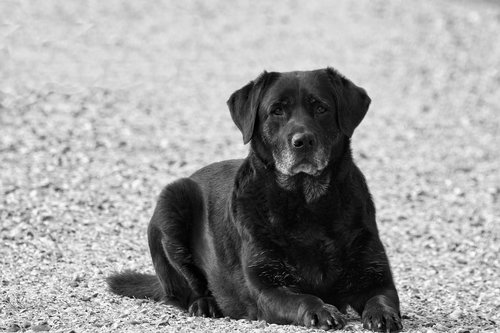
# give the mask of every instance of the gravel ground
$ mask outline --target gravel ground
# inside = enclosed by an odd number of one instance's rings
[[[365,0],[353,1],[260,1],[257,6],[244,1],[48,1],[38,2],[2,0],[0,10],[0,330],[80,332],[96,331],[267,332],[308,332],[300,327],[271,325],[261,322],[192,318],[166,305],[114,296],[107,291],[104,278],[113,271],[128,268],[152,273],[145,231],[158,193],[165,184],[210,162],[246,155],[246,150],[224,104],[229,95],[264,69],[283,71],[334,66],[368,91],[374,103],[353,139],[354,154],[369,183],[377,205],[380,232],[389,254],[401,299],[406,332],[469,332],[500,331],[500,211],[499,207],[500,7],[489,2]],[[360,319],[351,313],[346,331],[361,331]]]

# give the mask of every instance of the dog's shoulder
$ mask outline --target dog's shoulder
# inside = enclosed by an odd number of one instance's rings
[[[242,159],[233,159],[231,160],[226,160],[210,164],[198,170],[191,175],[190,178],[197,182],[200,186],[205,187],[214,187],[227,186],[232,185],[236,176],[237,172],[241,165],[243,161]]]
[[[218,216],[223,214],[223,209],[226,205],[234,188],[235,179],[243,160],[239,159],[235,159],[231,160],[226,160],[210,164],[198,170],[189,177],[198,184],[202,191],[207,208],[210,210],[214,209],[219,210]]]
[[[358,166],[353,162],[349,172],[348,180],[346,185],[351,193],[359,202],[363,203],[363,206],[369,206],[374,208],[374,206],[372,198],[366,179],[364,175]]]
[[[346,204],[344,208],[344,214],[351,217],[353,220],[357,221],[373,233],[378,234],[376,223],[375,221],[376,211],[375,205],[364,175],[358,166],[353,162],[344,183],[339,186],[342,188],[341,198]]]

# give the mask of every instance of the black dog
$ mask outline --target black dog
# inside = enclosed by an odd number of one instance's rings
[[[228,101],[231,116],[243,135],[244,143],[252,142],[247,159],[218,162],[201,169],[188,178],[179,179],[166,187],[161,194],[148,229],[149,244],[156,276],[127,271],[110,277],[108,282],[112,291],[121,295],[159,300],[187,309],[191,315],[256,319],[278,324],[294,324],[326,329],[343,327],[346,323],[341,314],[349,305],[360,314],[365,328],[380,331],[394,331],[402,329],[398,298],[385,250],[379,238],[375,218],[375,208],[363,175],[351,158],[350,137],[367,112],[371,100],[363,89],[358,87],[330,67],[322,70],[284,73],[266,72],[233,94]]]

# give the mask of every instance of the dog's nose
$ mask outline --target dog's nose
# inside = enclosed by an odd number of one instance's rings
[[[303,132],[305,133],[295,133],[292,137],[291,141],[293,148],[299,150],[303,149],[312,148],[316,145],[316,141],[313,134],[308,132]]]

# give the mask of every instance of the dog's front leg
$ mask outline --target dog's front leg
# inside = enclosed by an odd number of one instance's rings
[[[278,287],[260,290],[258,297],[259,318],[271,323],[304,325],[302,326],[324,329],[340,329],[345,326],[345,321],[338,309],[333,305],[324,303],[320,298],[312,295],[296,293],[290,290],[286,287]]]
[[[290,276],[286,274],[286,269],[279,260],[269,258],[257,255],[252,255],[250,260],[246,260],[245,269],[245,275],[247,283],[252,293],[256,299],[259,319],[272,323],[285,324],[294,324],[323,329],[339,329],[345,326],[345,321],[338,309],[333,305],[324,303],[321,299],[315,296],[298,292],[297,289],[289,286],[290,280]],[[263,252],[252,252],[255,253],[265,253]]]
[[[399,309],[399,299],[396,290],[392,287],[388,288],[383,288],[373,293],[368,297],[362,313],[363,327],[374,331],[392,332],[401,330],[403,327],[401,321],[401,317]]]

